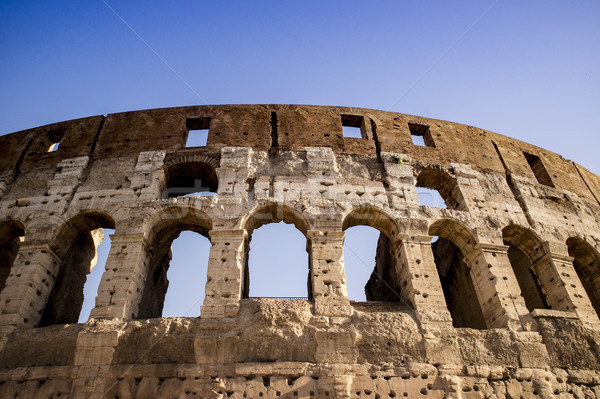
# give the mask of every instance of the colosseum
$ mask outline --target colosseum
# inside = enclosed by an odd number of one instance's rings
[[[220,105],[171,108],[102,115],[51,124],[0,137],[0,398],[402,398],[600,398],[600,178],[579,165],[541,148],[475,127],[409,115],[359,108],[286,105]],[[283,222],[293,225],[305,236],[308,261],[305,299],[254,298],[249,295],[248,247],[254,231],[265,224]],[[195,231],[211,240],[201,317],[161,317],[168,282],[165,277],[171,257],[171,243],[183,231]],[[380,230],[372,274],[365,286],[366,302],[348,299],[343,248],[346,229],[362,224]],[[115,229],[89,321],[78,323],[86,277],[95,264],[96,250],[103,238],[103,229]],[[445,208],[419,204],[418,188],[434,190],[444,199]],[[206,134],[205,144],[189,146],[188,135]],[[204,190],[208,195],[189,195]]]

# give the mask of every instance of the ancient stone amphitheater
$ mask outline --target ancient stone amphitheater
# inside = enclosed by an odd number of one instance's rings
[[[286,105],[192,106],[122,113],[56,123],[0,137],[0,398],[374,398],[583,398],[600,397],[600,178],[577,164],[544,149],[471,126],[389,112],[354,108]],[[248,246],[255,228],[280,221],[294,225],[306,238],[308,299],[249,298]],[[199,318],[161,318],[172,241],[186,229],[211,238],[205,294]],[[373,272],[365,287],[367,302],[348,300],[343,248],[346,228],[368,225],[381,231]],[[101,229],[114,229],[109,254],[89,322],[77,323],[83,299],[83,287],[103,236]],[[420,206],[417,187],[438,190],[447,207]],[[205,146],[186,146],[188,136],[208,131]],[[206,189],[214,195],[185,195]],[[343,130],[359,132],[352,138]]]

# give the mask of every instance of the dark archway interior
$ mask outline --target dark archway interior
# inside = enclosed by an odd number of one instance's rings
[[[18,253],[20,245],[21,239],[24,235],[24,230],[23,226],[16,222],[12,221],[6,221],[0,225],[0,292],[4,287],[7,279],[10,273],[11,268]]]
[[[76,217],[68,222],[58,235],[56,239],[59,246],[64,253],[55,283],[47,303],[39,325],[44,326],[72,323],[77,323],[79,318],[84,298],[83,291],[87,276],[95,265],[96,249],[104,239],[104,233],[103,228],[110,229],[115,229],[114,221],[105,215],[99,214],[85,214]]]
[[[441,283],[447,306],[453,320],[453,326],[457,328],[464,327],[478,329],[486,329],[486,324],[470,274],[470,270],[464,261],[460,250],[452,241],[439,237],[436,241],[432,243],[432,248],[436,265],[440,278]]]
[[[569,255],[574,257],[573,264],[583,286],[597,314],[600,316],[600,257],[597,252],[591,246],[581,239],[575,238],[569,238],[567,241]]]
[[[528,310],[532,311],[537,308],[544,309],[550,308],[539,280],[533,268],[534,263],[543,256],[544,252],[543,242],[532,230],[518,225],[508,225],[502,231],[502,235],[505,245],[509,246],[508,253],[508,257],[516,277],[521,290],[521,294],[525,301]]]
[[[165,196],[168,198],[182,196],[194,193],[203,192],[211,192],[216,193],[218,189],[218,180],[215,169],[212,165],[202,162],[185,162],[172,165],[165,170],[166,180],[166,185]]]
[[[525,301],[527,309],[531,312],[535,309],[544,309],[548,308],[543,292],[536,276],[531,268],[531,262],[524,252],[516,246],[508,242],[503,243],[509,246],[508,253],[508,257],[516,277],[521,290],[521,294]]]

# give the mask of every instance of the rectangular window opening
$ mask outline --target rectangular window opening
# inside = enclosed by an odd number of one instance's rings
[[[364,133],[363,118],[362,116],[350,115],[343,115],[342,113],[341,117],[343,137],[348,138],[365,138],[366,136]]]
[[[545,185],[551,187],[555,187],[548,173],[541,160],[538,156],[529,153],[523,152],[524,155],[537,182],[537,183]]]
[[[188,132],[186,147],[205,147],[207,144],[208,136],[210,125],[211,117],[199,117],[197,118],[188,118],[186,121],[186,125]]]
[[[429,128],[430,126],[418,124],[410,123],[408,124],[414,146],[415,145],[430,147],[435,148],[435,144]]]
[[[51,143],[49,147],[48,148],[47,152],[54,152],[58,150],[59,148],[60,143],[66,131],[66,129],[62,128],[64,129],[58,129],[50,131],[49,131],[47,136],[50,143]]]

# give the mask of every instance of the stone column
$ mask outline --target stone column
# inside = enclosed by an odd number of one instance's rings
[[[343,251],[343,243],[345,236],[344,231],[326,231],[308,230],[307,235],[309,252],[310,274],[313,301],[316,314],[322,316],[348,316],[352,314],[352,310],[348,297],[344,268]]]
[[[427,324],[443,324],[451,328],[452,319],[447,307],[443,291],[431,246],[432,236],[399,234],[394,245],[392,254],[400,281],[401,295],[404,300],[414,307],[421,322]]]
[[[0,295],[0,347],[2,343],[1,339],[17,328],[36,326],[40,321],[50,294],[54,286],[57,275],[64,256],[50,241],[38,241],[30,242],[24,241],[21,245],[6,282],[5,286]]]
[[[517,330],[521,329],[521,317],[526,317],[529,313],[522,296],[520,288],[507,254],[508,247],[504,245],[478,243],[472,251],[464,257],[464,262],[469,266],[470,274],[485,321],[488,328],[504,328],[508,327]]]
[[[229,317],[235,317],[238,313],[242,290],[243,272],[245,264],[245,243],[248,233],[242,229],[237,230],[213,230],[208,233],[212,244],[210,251],[204,302],[201,308],[201,319],[211,319]]]
[[[532,269],[536,275],[539,281],[546,298],[547,303],[554,310],[558,310],[571,312],[575,312],[582,321],[587,324],[597,324],[599,321],[594,309],[591,304],[587,295],[582,295],[585,291],[577,274],[572,263],[573,259],[572,257],[549,251],[541,258],[533,264]]]
[[[149,255],[145,235],[141,233],[134,233],[130,234],[111,234],[111,248],[106,263],[105,269],[99,287],[95,307],[91,312],[90,319],[106,318],[111,319],[129,319],[136,316],[143,293],[149,259]]]

